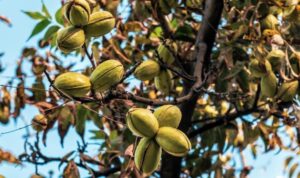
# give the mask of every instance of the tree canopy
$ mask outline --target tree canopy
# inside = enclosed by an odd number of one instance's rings
[[[248,164],[244,155],[244,150],[250,151],[254,158],[271,151],[284,150],[299,153],[300,135],[299,95],[300,63],[299,35],[300,25],[300,2],[296,0],[170,0],[61,0],[61,7],[52,15],[44,3],[41,10],[36,9],[24,10],[25,14],[37,23],[27,39],[40,38],[35,46],[25,46],[21,53],[14,76],[6,85],[1,86],[0,121],[4,125],[13,120],[19,122],[20,115],[27,106],[38,108],[40,113],[32,119],[28,136],[33,132],[36,136],[34,140],[24,139],[24,152],[20,155],[13,155],[4,148],[0,148],[0,162],[5,161],[15,164],[32,164],[36,166],[35,177],[48,176],[44,173],[38,171],[38,167],[44,166],[55,161],[59,167],[64,167],[60,174],[66,178],[79,178],[82,171],[88,172],[91,177],[145,177],[149,176],[170,178],[183,177],[213,177],[218,178],[247,177],[254,167]],[[58,130],[62,147],[68,132],[72,126],[78,134],[79,141],[72,152],[67,153],[62,157],[55,155],[46,155],[41,147],[50,143],[46,135],[52,130]],[[297,160],[292,157],[287,157],[282,168],[288,170],[289,177],[300,177]],[[238,167],[233,154],[240,154],[242,167]],[[0,15],[0,21],[11,23],[6,17]],[[88,128],[86,123],[92,123],[97,129]],[[68,62],[70,58],[80,59],[75,63]],[[86,136],[87,131],[93,133],[92,139]],[[96,154],[88,151],[91,147],[97,150]],[[29,77],[34,79],[33,83],[28,82]],[[76,66],[81,66],[81,70],[75,70]],[[1,71],[6,70],[0,66]]]

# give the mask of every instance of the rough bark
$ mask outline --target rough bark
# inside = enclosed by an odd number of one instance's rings
[[[194,74],[197,79],[196,85],[201,86],[203,79],[203,74],[208,68],[213,45],[214,44],[217,31],[220,21],[223,8],[223,0],[210,0],[205,2],[205,7],[202,25],[197,35],[196,44],[195,42],[196,50],[196,63],[188,66],[187,70],[190,74]],[[161,177],[166,178],[175,178],[180,177],[181,167],[182,158],[172,156],[168,154],[164,154],[162,160]],[[186,133],[191,126],[191,120],[196,104],[198,98],[198,94],[195,94],[191,99],[179,105],[183,116],[179,129]],[[189,82],[185,82],[182,96],[188,94],[195,87]]]

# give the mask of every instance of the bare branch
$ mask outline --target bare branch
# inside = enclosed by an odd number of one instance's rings
[[[132,73],[133,75],[133,73],[137,67],[141,64],[141,62],[137,62],[133,67],[126,72],[122,79],[119,83],[123,83],[123,81],[127,79]]]
[[[190,93],[182,97],[176,99],[176,98],[172,101],[168,101],[157,99],[151,99],[135,95],[129,92],[121,93],[116,92],[118,91],[113,91],[103,99],[104,103],[111,100],[112,99],[121,99],[130,100],[141,103],[149,105],[156,106],[168,104],[176,104],[174,105],[188,101],[192,96],[192,93]]]
[[[21,130],[26,129],[26,128],[31,126],[33,124],[28,124],[30,125],[26,125],[22,127],[15,129],[9,131],[3,132],[0,133],[0,137],[7,134],[15,132]]]
[[[44,72],[44,73],[46,77],[50,84],[50,87],[52,87],[56,90],[54,91],[57,91],[62,97],[67,98],[71,100],[74,100],[72,97],[63,92],[54,85],[54,82],[51,78],[49,74],[45,69]]]
[[[57,157],[49,157],[43,154],[40,150],[38,143],[38,142],[39,141],[35,142],[34,146],[28,143],[28,147],[29,145],[30,149],[32,152],[31,154],[27,154],[27,153],[21,155],[21,156],[18,158],[24,162],[28,162],[37,165],[35,166],[41,165],[45,165],[54,162],[68,163],[70,161],[68,160],[63,158]],[[97,171],[89,167],[88,166],[88,165],[82,163],[82,161],[78,163],[74,163],[79,167],[80,167],[84,169],[87,169],[91,171],[95,177],[104,176],[109,176],[109,175],[119,171],[121,168],[118,166],[109,168],[102,171]],[[88,163],[100,166],[103,166],[102,163],[96,160],[95,161],[91,161]]]
[[[107,40],[111,46],[114,51],[120,58],[121,59],[127,63],[131,64],[132,62],[123,52],[122,54],[122,50],[121,52],[118,47],[114,44],[114,40],[113,42],[110,38],[110,40]]]
[[[193,115],[193,111],[196,106],[199,95],[199,89],[207,83],[204,81],[205,75],[209,68],[210,58],[213,45],[214,44],[217,31],[223,9],[223,0],[211,0],[209,1],[205,1],[204,15],[200,30],[198,32],[195,45],[196,49],[196,54],[195,58],[196,63],[191,63],[186,66],[187,71],[189,74],[193,74],[196,78],[196,82],[192,85],[188,82],[184,80],[184,86],[183,95],[192,95],[190,100],[181,104],[180,107],[183,116],[184,116],[180,124],[179,129],[186,133],[191,126],[191,119]],[[164,155],[162,160],[161,177],[180,177],[181,167],[181,158],[175,157],[168,155]]]
[[[189,137],[192,138],[206,131],[216,127],[230,122],[238,118],[252,113],[260,111],[258,110],[260,109],[256,107],[246,110],[237,112],[232,114],[219,117],[218,117],[214,119],[216,121],[206,124],[203,126],[193,131],[188,134]]]
[[[91,54],[89,54],[86,44],[85,45],[84,43],[83,48],[89,60],[92,65],[93,71],[96,67],[96,64],[93,58],[93,55]]]

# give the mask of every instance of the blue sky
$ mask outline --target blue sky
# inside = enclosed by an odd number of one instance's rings
[[[9,27],[2,23],[0,25],[0,52],[4,52],[5,54],[2,61],[6,69],[4,73],[0,74],[0,84],[5,84],[7,80],[6,76],[13,76],[15,72],[16,62],[20,56],[21,51],[24,46],[35,46],[37,41],[38,37],[34,37],[28,42],[27,39],[31,32],[34,26],[37,22],[34,21],[21,12],[23,10],[40,10],[42,3],[38,0],[24,0],[20,1],[0,0],[0,14],[8,17],[12,22],[12,27]],[[54,130],[50,132],[47,142],[47,147],[41,147],[47,155],[62,156],[77,147],[77,142],[79,138],[72,128],[65,139],[65,147],[61,148],[59,141],[59,137],[55,128]],[[5,135],[0,137],[0,147],[17,155],[21,154],[23,151],[23,145],[24,141],[21,137],[25,134],[25,130],[20,130],[20,131]],[[0,173],[8,178],[25,177],[30,177],[34,171],[34,167],[30,165],[18,166],[17,167],[7,164],[0,164]],[[63,167],[58,171],[57,163],[55,163],[39,168],[39,172],[47,176],[50,169],[55,171],[54,177],[58,177],[58,172],[63,172]],[[16,128],[22,127],[26,124],[22,120],[18,120],[15,124],[12,119],[7,127],[0,124],[0,132],[4,132],[12,130]],[[29,107],[25,108],[22,115],[26,122],[29,124],[33,116],[39,112],[33,107]],[[60,1],[47,0],[49,1],[44,1],[53,15],[60,6]],[[81,171],[82,175],[88,176],[87,171]],[[67,62],[73,61],[78,59],[71,59]],[[90,124],[89,127],[95,129]],[[34,133],[32,129],[30,133]],[[32,142],[35,138],[31,138]]]
[[[2,76],[13,76],[14,72],[15,72],[16,62],[20,56],[20,52],[24,46],[34,46],[38,38],[34,38],[27,42],[27,39],[36,22],[32,20],[20,11],[23,10],[41,10],[41,1],[37,0],[0,0],[0,15],[5,15],[11,19],[13,26],[9,27],[4,24],[0,23],[0,52],[5,52],[5,56],[1,59],[6,68],[5,72],[0,75],[0,84],[5,84],[7,78],[1,77]],[[262,177],[271,178],[277,178],[288,177],[283,172],[283,161],[286,156],[291,154],[284,151],[277,155],[273,152],[261,156],[256,160],[253,159],[249,152],[245,152],[247,163],[256,168],[251,173],[249,177],[252,178]],[[62,156],[66,153],[76,148],[76,141],[79,139],[72,128],[68,134],[65,141],[65,148],[60,147],[57,130],[53,130],[49,135],[48,142],[48,147],[43,149],[46,154],[51,155]],[[20,131],[5,135],[0,137],[0,147],[17,155],[23,153],[23,141],[22,137],[25,133],[25,129]],[[34,167],[30,165],[19,166],[17,167],[7,164],[0,164],[0,173],[8,178],[25,177],[29,177],[34,171]],[[19,120],[15,124],[12,120],[7,127],[0,124],[0,133],[14,129],[26,125],[23,121]],[[40,172],[47,176],[49,170],[51,169],[55,171],[54,177],[58,177],[58,172],[57,163],[39,167]],[[45,3],[52,14],[60,7],[60,0],[44,0]],[[37,111],[34,107],[27,107],[22,115],[28,124]],[[88,172],[82,171],[82,175],[86,176]]]

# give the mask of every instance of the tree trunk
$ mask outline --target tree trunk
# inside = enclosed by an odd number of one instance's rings
[[[214,43],[216,34],[221,17],[222,12],[223,8],[223,0],[209,0],[205,2],[205,7],[203,19],[201,27],[197,35],[196,44],[195,42],[196,50],[196,62],[187,67],[188,73],[197,77],[197,82],[203,83],[203,78],[204,71],[208,70],[212,48]],[[166,178],[179,178],[181,171],[181,166],[182,158],[172,156],[168,154],[164,154],[162,160],[161,177]],[[181,110],[183,118],[180,124],[179,129],[186,133],[187,133],[191,125],[191,121],[198,97],[200,97],[196,94],[187,102],[183,103],[179,106]],[[188,94],[193,87],[193,84],[184,81],[184,86],[183,95]]]

